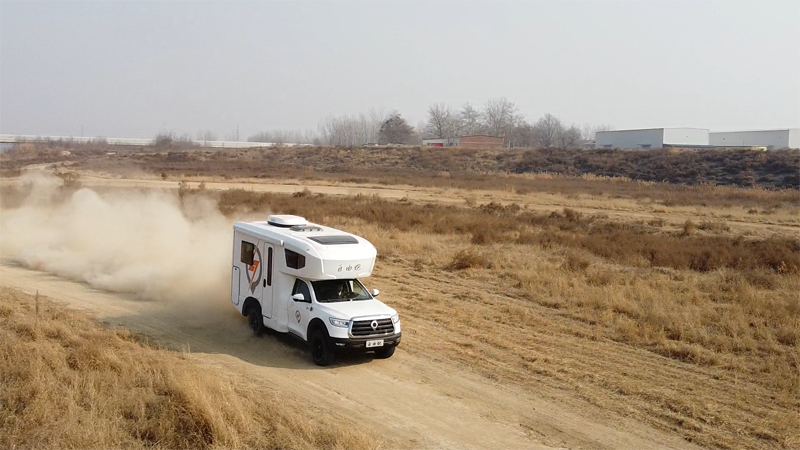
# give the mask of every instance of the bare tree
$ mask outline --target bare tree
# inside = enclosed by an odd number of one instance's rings
[[[533,126],[524,121],[520,121],[513,129],[509,141],[509,147],[534,147],[534,137]]]
[[[330,116],[319,122],[318,129],[322,138],[328,145],[337,146],[356,146],[371,143],[376,143],[379,141],[381,125],[397,112],[380,108],[371,108],[367,113],[362,113],[357,116],[340,116],[338,117]]]
[[[397,111],[383,107],[370,107],[368,112],[367,132],[366,136],[367,140],[365,143],[377,143],[379,140],[379,136],[381,127],[384,122],[393,116],[397,114]]]
[[[211,130],[201,130],[197,132],[196,137],[198,141],[202,141],[206,145],[209,141],[213,141],[217,140],[215,135],[214,134]]]
[[[460,131],[458,134],[462,136],[466,136],[484,133],[483,124],[481,120],[481,113],[468,103],[463,106],[459,116]]]
[[[574,124],[567,128],[562,127],[558,136],[557,142],[559,149],[564,150],[575,147],[575,146],[581,138],[581,129]]]
[[[421,140],[434,138],[435,136],[431,134],[427,131],[427,121],[423,120],[420,120],[417,125],[415,129],[416,133],[418,136],[421,144]]]
[[[430,105],[428,112],[428,119],[425,130],[428,134],[436,138],[450,138],[457,137],[459,130],[459,119],[457,114],[448,106],[442,103],[435,103]]]
[[[540,147],[547,148],[552,147],[558,144],[558,139],[563,129],[563,125],[560,119],[553,115],[548,113],[537,121],[533,126],[534,140],[535,144]]]
[[[517,112],[517,108],[515,104],[509,101],[504,97],[491,99],[485,104],[483,112],[483,118],[488,134],[504,138],[509,145],[509,140],[513,129],[517,124],[521,122],[522,118]]]
[[[581,138],[585,140],[595,140],[597,131],[608,131],[613,129],[610,125],[606,124],[597,125],[593,126],[589,124],[584,124],[581,129]]]
[[[289,143],[298,144],[311,144],[315,138],[313,131],[309,130],[275,130],[271,131],[263,131],[247,137],[247,141],[252,142],[257,142],[272,143],[280,145]]]

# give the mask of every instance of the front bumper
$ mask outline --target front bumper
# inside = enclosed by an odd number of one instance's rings
[[[346,338],[330,338],[333,348],[337,352],[357,352],[378,351],[390,347],[396,346],[400,344],[402,332],[390,335],[386,335],[382,337]],[[366,347],[366,342],[379,339],[383,339],[384,345],[380,347]]]

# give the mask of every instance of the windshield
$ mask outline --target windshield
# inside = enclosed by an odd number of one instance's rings
[[[318,302],[322,303],[361,300],[368,300],[372,298],[361,283],[356,279],[340,279],[336,280],[312,281],[312,285]]]

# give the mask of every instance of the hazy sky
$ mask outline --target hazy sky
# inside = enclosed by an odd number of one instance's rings
[[[717,130],[800,127],[800,2],[613,2],[609,1],[425,2],[398,1],[346,2],[22,2],[0,1],[0,133],[75,136],[149,137],[162,130],[193,134],[208,128],[221,138],[239,128],[241,138],[262,130],[314,128],[324,116],[363,112],[372,106],[398,109],[413,125],[424,119],[431,102],[444,102],[460,108],[467,101],[478,108],[491,98],[506,96],[531,122],[547,112],[560,116],[566,123],[610,124],[617,128],[688,126]]]

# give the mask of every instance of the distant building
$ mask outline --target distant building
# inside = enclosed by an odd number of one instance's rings
[[[626,149],[653,149],[669,147],[696,148],[709,147],[709,130],[697,128],[656,128],[652,129],[617,130],[596,132],[595,149],[611,149],[615,148]]]
[[[444,147],[450,147],[457,146],[459,142],[460,138],[437,138],[435,139],[424,139],[422,142],[423,146]]]
[[[719,132],[711,132],[709,136],[709,143],[714,146],[719,147],[765,147],[769,150],[785,148],[791,148],[796,149],[800,148],[800,128],[793,128],[789,129],[763,130]]]
[[[489,148],[502,148],[504,145],[504,139],[501,137],[482,135],[473,135],[457,138],[426,139],[422,141],[424,146],[445,147],[451,147],[455,146],[471,148],[478,148],[482,149]]]

